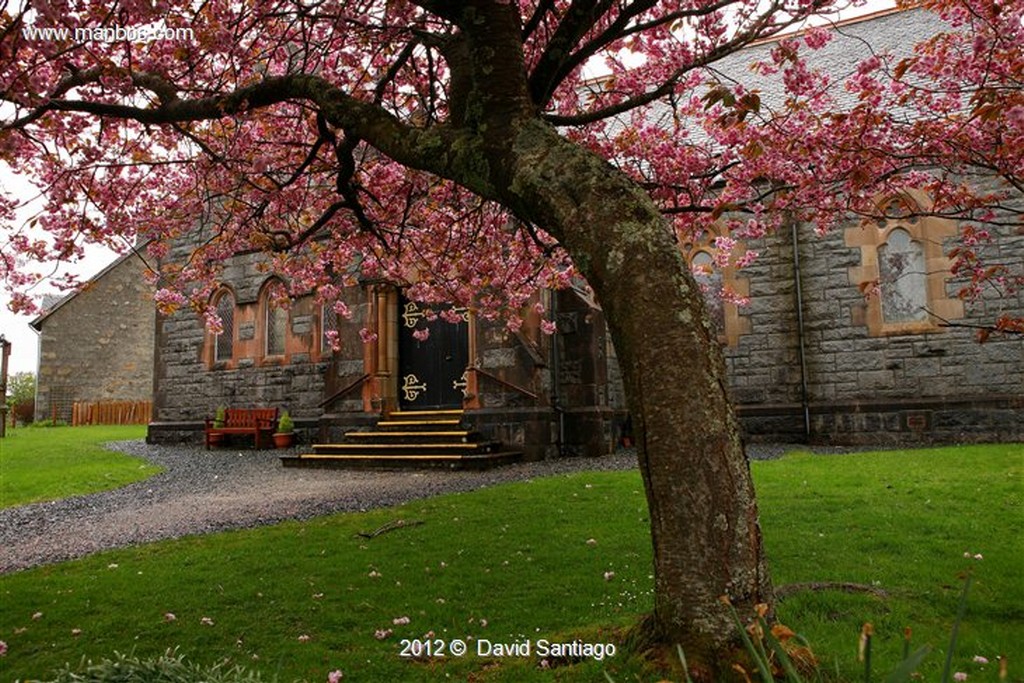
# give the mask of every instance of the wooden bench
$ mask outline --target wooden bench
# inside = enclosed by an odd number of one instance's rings
[[[205,436],[206,448],[210,449],[213,435],[244,434],[251,434],[254,438],[254,448],[259,449],[263,446],[263,434],[268,436],[276,430],[278,419],[278,408],[264,408],[250,409],[230,408],[225,410],[225,418],[223,426],[214,426],[214,418],[206,418],[205,423]]]

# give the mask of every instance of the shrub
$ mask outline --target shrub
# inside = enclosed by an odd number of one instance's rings
[[[170,651],[156,658],[142,659],[135,656],[116,653],[113,659],[106,658],[97,663],[83,661],[76,669],[68,666],[58,671],[50,683],[194,683],[200,681],[207,683],[262,683],[262,679],[258,673],[247,670],[237,665],[229,668],[223,663],[207,666],[202,666],[187,661],[183,655]]]

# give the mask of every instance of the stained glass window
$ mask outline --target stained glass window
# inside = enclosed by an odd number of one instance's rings
[[[725,328],[725,315],[724,302],[722,298],[722,291],[723,283],[720,271],[715,268],[713,258],[708,252],[701,250],[695,252],[690,260],[695,279],[702,289],[709,314],[717,332],[723,335]]]
[[[283,355],[285,351],[285,342],[287,330],[288,311],[268,298],[266,309],[266,356]]]
[[[326,353],[332,351],[332,344],[331,337],[337,334],[338,326],[338,315],[333,306],[327,305],[322,306],[321,321],[322,321],[321,350]]]
[[[222,331],[215,337],[214,354],[214,361],[222,361],[231,359],[233,352],[234,322],[234,313],[235,305],[234,298],[231,293],[225,291],[216,301],[216,312],[221,321]]]
[[[919,321],[927,320],[927,277],[923,247],[917,241],[913,240],[909,232],[901,228],[895,228],[889,232],[886,243],[878,247],[879,273],[879,286],[883,319],[886,323]]]

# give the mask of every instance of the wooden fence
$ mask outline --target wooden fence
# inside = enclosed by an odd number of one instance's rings
[[[72,426],[89,425],[111,425],[148,424],[152,417],[152,403],[148,401],[112,401],[110,402],[77,402],[73,403],[72,420]]]

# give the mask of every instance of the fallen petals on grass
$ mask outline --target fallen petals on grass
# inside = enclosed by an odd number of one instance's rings
[[[170,612],[166,612],[163,616],[164,621],[167,622],[171,622],[176,621],[177,618],[175,614]]]
[[[407,616],[401,616],[403,617],[393,618],[393,625],[406,625],[410,623],[410,618]]]
[[[0,657],[5,656],[6,656],[8,650],[8,646],[6,642],[4,641],[0,641]]]
[[[379,640],[383,640],[387,638],[392,635],[393,631],[390,629],[377,629],[374,633],[374,637]]]
[[[964,672],[955,672],[953,675],[953,680],[960,682],[968,680],[968,674]]]
[[[34,620],[38,620],[42,618],[44,613],[40,612],[36,612],[32,615],[31,619]]]
[[[298,641],[303,643],[308,642],[312,639],[311,638],[308,634],[303,634],[298,636]]]
[[[201,625],[210,626],[214,626],[214,621],[209,617],[206,616],[202,617],[200,621]]]
[[[343,674],[341,670],[333,670],[328,675],[328,683],[340,683],[343,677]]]
[[[985,656],[977,655],[973,657],[973,662],[978,664],[985,665],[989,663],[989,661]]]

